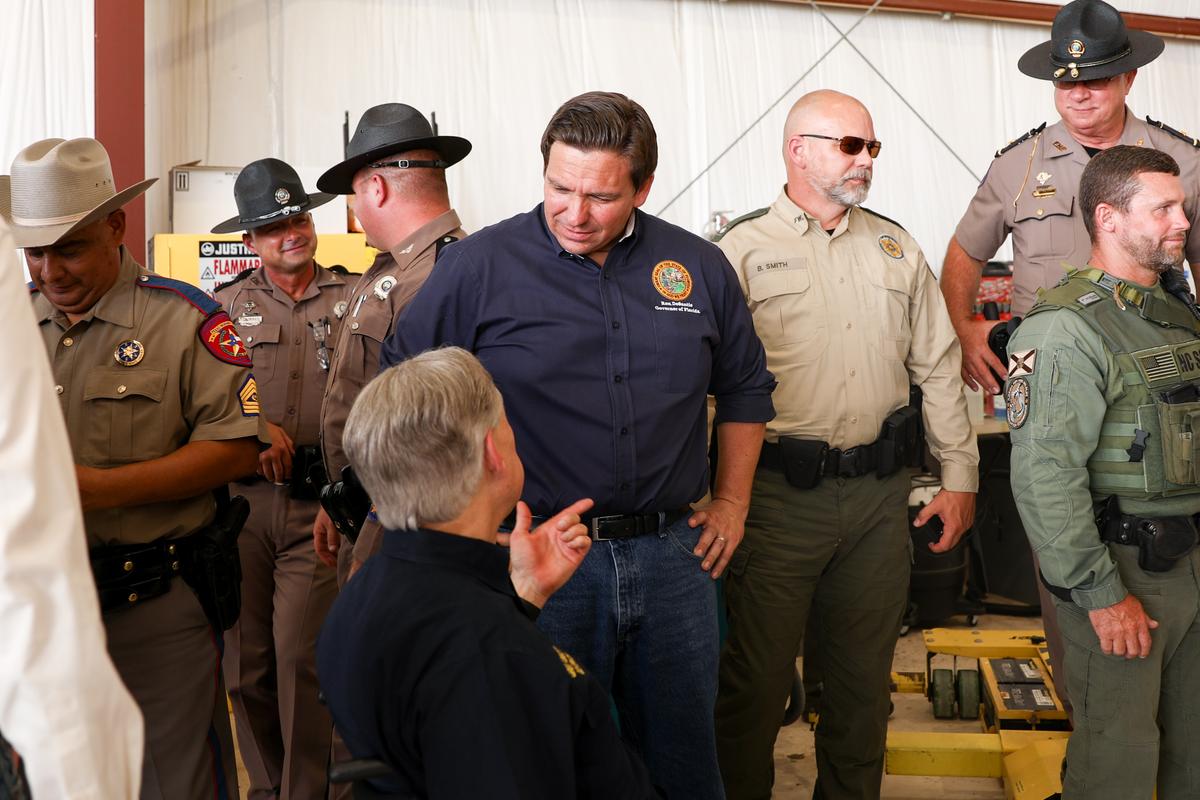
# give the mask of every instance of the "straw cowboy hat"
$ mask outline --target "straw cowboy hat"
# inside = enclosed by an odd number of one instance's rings
[[[265,158],[250,163],[239,173],[234,186],[234,195],[239,214],[213,227],[211,233],[227,233],[252,230],[311,210],[332,200],[337,195],[322,193],[309,194],[305,191],[301,181],[293,167],[278,158]]]
[[[52,138],[35,142],[18,153],[12,164],[11,175],[0,176],[0,217],[9,225],[16,246],[22,248],[49,246],[71,233],[107,216],[146,191],[157,179],[144,180],[120,191],[116,191],[108,154],[100,142],[90,138],[64,139]]]
[[[321,174],[316,185],[321,191],[339,194],[352,194],[354,190],[352,185],[353,177],[360,169],[384,157],[409,150],[432,149],[440,155],[439,161],[405,160],[390,165],[405,168],[445,168],[462,160],[472,149],[471,143],[463,137],[435,135],[431,125],[421,113],[413,107],[399,103],[388,103],[372,107],[364,112],[346,149],[346,159]]]
[[[1066,82],[1084,81],[1106,78],[1129,72],[1153,61],[1164,49],[1164,41],[1154,34],[1137,30],[1128,30],[1119,12],[1103,0],[1076,0],[1063,6],[1056,15],[1052,25],[1051,39],[1028,50],[1019,60],[1018,67],[1021,72],[1037,79]]]

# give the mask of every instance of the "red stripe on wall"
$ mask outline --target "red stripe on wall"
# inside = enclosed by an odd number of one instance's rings
[[[116,186],[120,189],[142,180],[145,173],[144,0],[95,0],[95,123],[96,137],[108,151],[112,164]],[[143,195],[126,206],[127,226],[125,244],[136,259],[144,265],[146,232],[145,199]]]

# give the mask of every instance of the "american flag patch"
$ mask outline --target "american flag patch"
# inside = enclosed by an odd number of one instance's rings
[[[1169,351],[1163,351],[1141,357],[1139,360],[1149,382],[1154,383],[1161,380],[1177,378],[1181,375],[1173,354]]]

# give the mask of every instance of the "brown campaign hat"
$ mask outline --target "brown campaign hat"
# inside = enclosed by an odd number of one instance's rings
[[[52,138],[35,142],[19,152],[13,162],[10,175],[0,176],[0,217],[10,226],[15,245],[22,248],[50,246],[70,233],[105,217],[146,191],[157,179],[144,180],[120,191],[116,190],[108,154],[100,142],[90,138],[64,139]]]
[[[1024,74],[1043,80],[1072,82],[1105,78],[1131,71],[1151,62],[1164,50],[1164,42],[1160,37],[1144,31],[1128,30],[1119,12],[1103,0],[1075,0],[1061,7],[1053,22],[1051,39],[1028,50],[1019,60],[1018,67]]]
[[[346,158],[320,176],[316,184],[319,190],[336,194],[353,194],[352,180],[355,174],[365,166],[382,158],[409,150],[432,149],[440,155],[439,162],[401,162],[402,166],[446,168],[462,160],[471,150],[472,144],[462,137],[435,135],[429,121],[413,107],[399,103],[387,103],[370,108],[363,114],[346,149]]]
[[[292,166],[281,160],[273,158],[266,158],[252,162],[242,169],[235,182],[234,195],[239,214],[213,227],[211,233],[229,233],[239,231],[248,231],[270,224],[294,214],[304,213],[331,201],[336,195],[324,193],[310,194],[306,192],[298,175]]]

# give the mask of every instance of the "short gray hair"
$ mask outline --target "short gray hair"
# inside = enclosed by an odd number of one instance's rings
[[[353,405],[344,429],[343,446],[358,478],[374,502],[376,514],[385,528],[412,529],[427,523],[453,519],[464,510],[477,489],[482,475],[483,444],[486,433],[500,424],[502,399],[488,372],[473,354],[455,346],[423,352],[382,372],[363,389]]]

